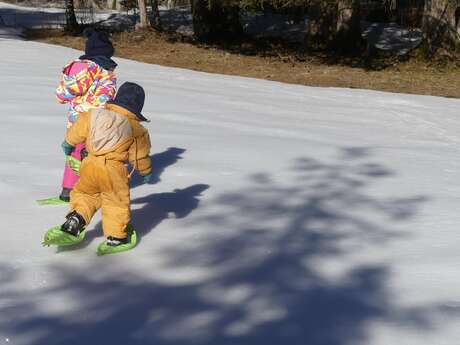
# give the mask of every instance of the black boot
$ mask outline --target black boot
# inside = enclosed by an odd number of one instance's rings
[[[116,246],[129,243],[130,241],[130,239],[128,237],[124,238],[117,238],[112,236],[108,236],[106,242],[108,246]]]
[[[134,232],[134,227],[130,224],[128,224],[125,229],[127,237],[123,238],[119,238],[111,236],[107,236],[106,244],[109,246],[114,247],[125,244],[131,243],[131,238]]]
[[[63,188],[60,195],[59,194],[59,199],[63,201],[68,202],[70,201],[70,193],[72,189],[67,188]]]
[[[65,232],[73,235],[77,237],[79,236],[82,231],[83,231],[86,224],[85,220],[84,219],[80,214],[75,211],[70,212],[66,217],[67,221],[61,226],[61,230]]]

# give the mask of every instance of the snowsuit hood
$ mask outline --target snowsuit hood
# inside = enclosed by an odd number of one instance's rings
[[[99,108],[104,107],[105,103],[110,100],[115,96],[116,88],[116,77],[115,73],[104,69],[95,62],[88,60],[82,60],[78,59],[68,63],[63,69],[61,76],[60,81],[55,93],[58,102],[63,104],[67,103],[70,105],[69,118],[69,125],[76,121],[79,113],[86,112],[93,108]]]

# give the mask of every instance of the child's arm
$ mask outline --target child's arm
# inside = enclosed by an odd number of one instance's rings
[[[90,117],[90,113],[80,113],[77,120],[68,130],[66,136],[66,142],[72,146],[76,146],[77,145],[85,142],[88,135]]]
[[[134,141],[129,150],[129,156],[128,158],[131,165],[143,176],[150,174],[152,170],[151,165],[151,160],[149,156],[151,145],[149,135],[146,129],[142,136],[135,137]]]

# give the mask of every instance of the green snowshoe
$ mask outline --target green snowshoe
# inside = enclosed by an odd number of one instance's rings
[[[49,246],[53,245],[60,246],[66,246],[75,245],[83,241],[85,237],[86,231],[83,231],[77,236],[68,233],[61,230],[61,224],[52,228],[47,231],[44,237],[44,241],[42,243],[43,246]]]
[[[36,201],[40,206],[49,205],[67,205],[70,203],[67,201],[65,201],[61,199],[58,197],[51,197],[49,198],[37,200]]]
[[[47,246],[51,245],[64,246],[74,245],[82,242],[85,236],[85,227],[86,223],[83,217],[79,213],[74,210],[69,213],[66,217],[66,222],[60,226],[54,227],[47,231],[44,238],[43,245]]]
[[[132,249],[136,246],[137,242],[137,235],[134,229],[131,225],[128,225],[126,229],[127,233],[127,238],[121,240],[110,237],[98,246],[97,251],[97,255],[100,256],[118,253]]]

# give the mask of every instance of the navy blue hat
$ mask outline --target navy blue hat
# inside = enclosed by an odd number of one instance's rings
[[[80,58],[88,58],[98,56],[103,56],[110,59],[114,54],[114,48],[107,33],[102,31],[98,32],[91,28],[86,28],[83,34],[87,39],[85,47],[85,54]]]
[[[135,114],[138,119],[141,121],[151,122],[141,114],[144,105],[145,99],[145,93],[143,88],[139,85],[135,83],[129,82],[124,82],[119,89],[114,100],[107,102],[110,104],[114,104],[119,106]]]

